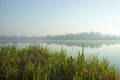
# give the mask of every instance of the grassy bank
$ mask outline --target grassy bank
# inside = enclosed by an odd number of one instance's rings
[[[29,45],[31,46],[21,49],[16,48],[18,47],[12,46],[4,46],[0,48],[0,80],[120,80],[118,77],[116,70],[114,67],[110,67],[108,62],[107,59],[103,59],[102,61],[99,61],[97,57],[93,55],[86,58],[83,50],[82,53],[77,52],[79,53],[78,54],[77,58],[69,57],[67,56],[67,52],[64,50],[53,52],[49,50],[38,45]]]

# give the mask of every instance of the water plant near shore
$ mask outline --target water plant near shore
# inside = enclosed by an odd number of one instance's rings
[[[67,56],[67,51],[63,49],[60,50],[62,51],[56,51],[54,52],[49,50],[48,48],[40,46],[41,45],[31,45],[25,48],[21,49],[17,48],[16,46],[8,45],[9,46],[4,46],[0,47],[0,79],[3,80],[120,80],[120,79],[115,68],[110,66],[109,67],[109,63],[107,59],[99,60],[97,56],[95,55],[91,55],[88,57],[87,58],[84,54],[84,50],[82,50],[82,53],[78,52],[78,56],[75,58],[71,56]]]

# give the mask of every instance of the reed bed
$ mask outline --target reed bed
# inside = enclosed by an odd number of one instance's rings
[[[120,80],[120,79],[115,68],[116,67],[113,67],[109,66],[109,63],[107,59],[99,60],[97,56],[93,55],[91,55],[88,57],[87,58],[84,54],[84,50],[82,50],[82,53],[78,52],[78,56],[75,58],[74,58],[71,56],[67,56],[67,51],[62,49],[60,50],[62,51],[56,51],[54,52],[49,50],[48,48],[40,46],[41,45],[31,45],[25,48],[20,49],[15,46],[11,45],[6,45],[8,46],[4,46],[0,47],[0,80]]]

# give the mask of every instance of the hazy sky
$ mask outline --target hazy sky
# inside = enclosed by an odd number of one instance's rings
[[[107,34],[107,33],[111,34],[120,35],[120,0],[0,0],[0,37],[1,35],[14,36],[37,36],[52,35],[56,35],[70,33],[74,33],[89,32],[93,31],[97,32],[102,32],[103,34]]]

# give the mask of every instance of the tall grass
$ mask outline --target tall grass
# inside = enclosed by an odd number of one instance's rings
[[[104,60],[99,61],[97,56],[91,55],[89,57],[85,57],[84,52],[84,50],[82,50],[82,53],[78,52],[78,54],[77,58],[73,58],[72,56],[67,56],[67,52],[65,50],[57,51],[53,52],[46,48],[44,48],[38,45],[31,45],[28,47],[21,49],[20,49],[15,46],[7,45],[9,46],[2,46],[0,49],[0,80],[120,80],[119,76],[118,76],[115,68],[109,66],[109,63],[107,59],[102,59]]]

